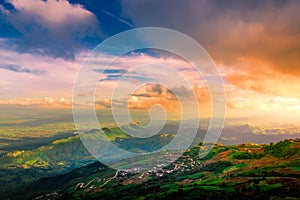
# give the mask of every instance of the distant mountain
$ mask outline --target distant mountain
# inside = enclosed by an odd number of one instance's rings
[[[278,142],[285,139],[291,139],[300,138],[300,133],[292,134],[270,134],[254,133],[251,126],[247,125],[238,125],[234,126],[230,126],[224,127],[222,132],[221,137],[218,142],[227,145],[246,143],[267,144],[273,142]]]
[[[79,136],[77,135],[69,137],[71,134],[66,134],[67,138],[62,139],[58,139],[46,146],[43,146],[32,150],[23,150],[21,145],[18,150],[8,153],[2,157],[3,162],[0,163],[0,167],[4,168],[7,167],[19,167],[23,168],[36,167],[42,167],[61,168],[81,165],[88,160],[93,160],[89,153],[85,148],[80,140]],[[135,152],[151,152],[159,149],[166,145],[174,138],[179,126],[176,124],[165,124],[158,134],[148,138],[137,138],[125,133],[119,128],[104,128],[101,130],[105,133],[105,137],[119,147],[128,150]],[[300,138],[300,134],[261,134],[253,133],[252,128],[248,125],[241,125],[235,126],[224,127],[224,128],[218,142],[225,145],[229,145],[245,143],[268,144],[266,143],[277,142],[286,139]],[[206,129],[198,129],[198,131],[193,145],[196,145],[202,142],[206,133]],[[99,133],[99,130],[95,129],[88,132],[86,133],[90,135],[95,135]],[[129,125],[138,126],[140,125],[136,123]],[[182,138],[182,141],[188,139],[187,135],[186,138]],[[23,147],[26,149],[26,145]]]

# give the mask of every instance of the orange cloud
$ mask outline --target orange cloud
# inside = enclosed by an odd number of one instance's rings
[[[128,103],[128,108],[133,109],[148,109],[152,106],[156,104],[158,104],[165,108],[167,110],[179,110],[180,106],[176,97],[173,92],[169,89],[159,84],[146,84],[145,86],[140,88],[133,93]]]
[[[100,99],[99,101],[98,99],[95,103],[96,108],[111,108],[111,100],[109,99]]]
[[[272,64],[268,62],[258,61],[260,60],[246,59],[242,59],[241,64],[241,68],[239,69],[230,71],[226,76],[226,80],[232,84],[244,90],[253,90],[259,92],[263,94],[268,94],[278,96],[294,98],[300,99],[300,80],[297,75],[293,75],[285,74],[274,69]]]
[[[172,88],[167,88],[163,86],[156,84],[148,84],[143,88],[141,88],[134,93],[131,97],[128,104],[128,109],[148,109],[155,105],[160,105],[167,110],[166,111],[175,113],[179,114],[182,112],[187,112],[194,113],[191,115],[195,116],[196,107],[198,107],[202,117],[203,116],[210,116],[211,112],[211,104],[210,100],[211,100],[209,92],[207,88],[194,86],[193,88],[189,89],[184,87],[184,86]],[[193,96],[197,99],[196,106],[194,101],[192,101]],[[183,105],[189,110],[181,110]]]
[[[64,98],[56,99],[45,97],[46,98],[38,99],[25,98],[23,99],[16,99],[4,100],[0,100],[0,104],[9,105],[14,105],[31,106],[50,107],[70,107],[72,106],[72,102],[71,101]]]

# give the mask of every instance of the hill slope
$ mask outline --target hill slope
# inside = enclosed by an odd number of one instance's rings
[[[300,197],[300,139],[287,140],[274,144],[267,145],[245,144],[230,146],[217,145],[203,158],[199,159],[199,152],[205,147],[199,146],[189,150],[175,162],[169,166],[159,167],[157,169],[147,173],[135,173],[131,168],[120,172],[108,168],[97,162],[91,165],[77,169],[65,174],[48,178],[43,178],[33,183],[13,191],[17,199],[16,190],[22,198],[30,198],[37,197],[41,199],[55,198],[62,199],[178,199],[196,199],[200,197],[203,199],[271,199],[291,197]]]

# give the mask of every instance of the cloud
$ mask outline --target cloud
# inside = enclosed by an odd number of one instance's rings
[[[161,85],[159,84],[147,84],[146,87],[146,91],[149,93],[153,93],[157,95],[158,96],[162,95],[163,91],[165,93],[169,93],[169,90]]]
[[[123,74],[127,72],[127,70],[123,69],[107,69],[103,70],[99,69],[96,69],[93,71],[105,74]]]
[[[206,103],[210,101],[210,95],[207,87],[199,87],[195,85],[193,88],[187,88],[186,86],[180,85],[182,86],[168,88],[160,84],[148,83],[134,92],[132,96],[148,98],[162,98],[174,101],[178,101],[180,97],[181,100],[190,101],[194,95],[196,99],[202,103]]]
[[[0,104],[5,105],[15,105],[30,106],[49,107],[70,107],[72,106],[72,102],[71,101],[64,98],[54,99],[55,98],[43,97],[45,98],[37,99],[26,98],[20,99],[14,99],[4,100],[0,100]]]
[[[0,78],[1,96],[2,99],[21,98],[27,97],[38,98],[42,98],[46,96],[50,96],[56,98],[63,96],[70,98],[72,94],[73,83],[76,76],[76,73],[79,68],[85,54],[78,54],[77,59],[73,61],[67,61],[61,58],[55,58],[44,55],[38,55],[26,53],[20,53],[7,49],[0,44],[0,66],[1,74]]]
[[[132,28],[131,18],[126,18],[122,15],[122,11],[123,9],[120,0],[98,1],[100,0],[68,0],[73,4],[79,4],[83,5],[86,9],[95,14],[98,19],[99,22],[101,27],[100,26],[101,32],[105,33],[104,34],[104,38],[117,34],[121,32]]]
[[[187,106],[188,104],[192,104],[190,106],[195,108],[194,106],[199,105],[202,110],[208,111],[210,103],[211,98],[207,88],[204,88],[195,86],[192,88],[188,88],[184,86],[175,87],[171,88],[168,88],[160,84],[154,84],[148,83],[136,90],[131,96],[129,100],[129,108],[142,109],[148,109],[152,106],[156,104],[161,105],[168,110],[179,111],[180,109],[180,104]],[[198,104],[195,105],[193,100],[194,96]]]
[[[123,80],[131,81],[136,83],[159,82],[167,82],[171,83],[174,82],[174,75],[178,76],[183,75],[192,85],[196,83],[200,85],[203,81],[200,74],[194,69],[192,65],[181,58],[163,54],[162,56],[158,55],[153,56],[142,53],[133,53],[130,55],[123,56],[116,59],[107,69],[103,69],[107,66],[102,66],[101,63],[106,61],[105,57],[107,57],[110,55],[100,55],[94,60],[90,60],[99,68],[91,69],[97,72],[102,73],[101,81],[106,80],[107,76],[109,80],[120,80],[116,75],[122,75]],[[172,72],[172,75],[169,73]],[[178,74],[175,73],[178,72]]]
[[[102,76],[101,76],[99,80],[100,82],[107,81],[114,81],[119,80],[122,76],[123,74],[127,72],[127,70],[123,69],[104,69],[106,70],[100,69],[94,69],[93,71],[100,73],[101,73]]]
[[[244,90],[253,90],[258,92],[262,94],[268,94],[276,96],[280,96],[284,97],[300,99],[300,95],[298,91],[300,91],[300,80],[297,76],[287,75],[283,76],[280,72],[268,71],[266,67],[266,72],[255,72],[255,70],[242,73],[237,72],[227,75],[227,80],[231,83],[240,88]]]
[[[249,78],[255,79],[254,87],[251,88],[261,91],[259,87],[270,86],[265,84],[264,78],[272,79],[272,74],[276,76],[280,74],[288,79],[290,76],[294,80],[300,77],[300,58],[299,54],[300,50],[300,14],[298,10],[300,2],[296,0],[280,1],[275,0],[263,1],[256,0],[243,2],[245,1],[230,0],[225,2],[221,0],[205,0],[201,1],[193,0],[186,1],[176,0],[171,4],[167,1],[140,1],[132,3],[131,1],[123,0],[123,16],[132,18],[133,25],[138,27],[145,26],[160,26],[177,30],[187,34],[197,40],[208,52],[218,65],[226,66],[225,73],[246,73],[246,76],[238,78],[229,78],[232,83],[238,86],[245,85]],[[280,81],[275,85],[284,84],[279,87],[286,89],[290,94],[295,93],[295,90],[290,88],[291,84]],[[270,89],[272,95],[276,89]],[[167,7],[168,12],[164,11]],[[281,91],[279,94],[285,94]]]
[[[174,96],[170,89],[160,84],[154,83],[147,83],[134,92],[133,96],[140,97],[144,97],[151,98],[149,97],[165,98],[172,99]]]
[[[287,119],[295,117],[299,118],[300,112],[300,100],[296,98],[292,98],[279,96],[270,95],[269,93],[261,93],[254,90],[243,90],[237,87],[234,87],[227,91],[227,97],[228,115],[232,116],[234,114],[240,117],[244,115],[247,117],[252,116],[256,116],[260,115],[265,116],[271,115],[270,118],[272,121],[272,115],[278,115],[282,117]]]
[[[95,104],[97,107],[104,108],[111,108],[111,104],[112,104],[110,99],[101,99],[96,101],[95,100]]]
[[[193,95],[193,86],[198,85],[201,87],[205,86],[201,77],[189,63],[179,58],[151,56],[141,53],[123,56],[117,59],[107,68],[103,63],[107,63],[111,59],[110,55],[105,55],[101,54],[93,56],[88,62],[89,63],[85,69],[88,73],[82,76],[87,76],[82,80],[100,80],[95,94],[98,99],[110,99],[113,97],[125,103],[120,105],[124,107],[128,104],[128,97],[133,96],[141,101],[137,107],[141,108],[147,104],[142,101],[148,102],[150,106],[152,100],[156,99],[155,101],[159,103],[159,99],[167,99],[167,101],[172,101],[176,98],[174,94],[185,100],[190,100]],[[77,91],[78,101],[85,101],[89,97],[94,96],[94,83],[90,83],[91,87],[90,91],[83,90],[81,91]],[[136,89],[141,87],[144,89],[138,90]],[[131,107],[135,107],[134,102]],[[147,99],[146,97],[152,97]]]
[[[88,18],[92,17],[92,13],[84,9],[81,5],[77,4],[73,5],[66,1],[58,0],[45,0],[47,1],[31,0],[26,1],[18,0],[8,0],[8,2],[12,4],[16,10],[18,10],[20,14],[31,16],[36,18],[42,23],[49,27],[54,26],[52,27],[59,26],[69,23],[70,21],[85,20]]]
[[[5,9],[2,5],[1,10],[2,15],[1,16],[6,23],[11,25],[14,29],[20,33],[22,37],[16,37],[18,48],[17,50],[23,52],[33,51],[37,53],[48,54],[57,57],[74,58],[74,53],[85,46],[85,39],[88,38],[99,37],[101,35],[99,31],[99,22],[94,14],[86,10],[80,4],[72,4],[65,0],[48,0],[44,1],[40,0],[30,0],[26,1],[18,0],[10,0],[8,1],[13,7],[13,9]]]
[[[105,81],[114,81],[118,80],[123,76],[120,74],[113,74],[111,75],[106,75],[105,78],[100,78],[99,80],[100,82]]]
[[[42,74],[45,72],[41,70],[30,69],[28,68],[24,68],[18,65],[12,64],[9,65],[4,66],[0,66],[0,69],[10,70],[10,71],[22,73],[26,73],[33,74],[37,75]]]
[[[108,81],[114,81],[123,80],[136,83],[138,82],[149,81],[153,81],[153,79],[148,77],[145,74],[141,73],[134,72],[130,72],[125,69],[111,69],[109,68],[104,70],[102,69],[94,69],[92,70],[101,74],[99,81],[101,82]]]

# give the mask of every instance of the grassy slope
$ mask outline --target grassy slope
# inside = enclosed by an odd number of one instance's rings
[[[184,163],[184,169],[172,174],[167,174],[159,178],[153,175],[149,175],[145,182],[139,183],[137,178],[133,175],[131,184],[125,184],[121,181],[115,181],[115,186],[113,190],[107,186],[100,194],[91,189],[79,194],[75,192],[75,196],[79,195],[81,198],[100,197],[111,197],[124,199],[131,198],[160,199],[189,199],[202,197],[205,199],[228,198],[251,199],[255,198],[285,197],[289,196],[296,197],[300,197],[299,191],[300,187],[300,172],[297,167],[300,166],[300,140],[288,140],[272,145],[256,145],[250,144],[225,147],[219,146],[214,148],[210,155],[203,159],[198,158],[197,153],[202,147],[198,147],[191,150],[174,164]],[[191,167],[190,162],[191,158],[201,165]],[[125,183],[131,183],[127,179]]]
[[[28,186],[26,194],[35,196],[43,194],[53,195],[58,198],[69,199],[164,199],[250,199],[300,197],[300,140],[285,140],[285,141],[270,145],[264,145],[246,144],[231,146],[224,146],[218,145],[205,157],[200,159],[198,155],[202,147],[198,146],[188,151],[174,163],[166,168],[173,169],[177,166],[181,166],[177,171],[169,174],[165,173],[163,177],[158,177],[154,174],[148,174],[140,177],[141,174],[129,174],[124,177],[119,176],[100,188],[105,178],[113,177],[114,171],[108,168],[100,167],[94,168],[84,167],[63,175],[42,179]],[[75,189],[77,184],[81,182],[86,185],[91,181],[89,185],[83,188]],[[51,188],[47,187],[52,184],[56,185]],[[59,193],[52,193],[55,191]],[[27,192],[34,191],[33,193]]]

